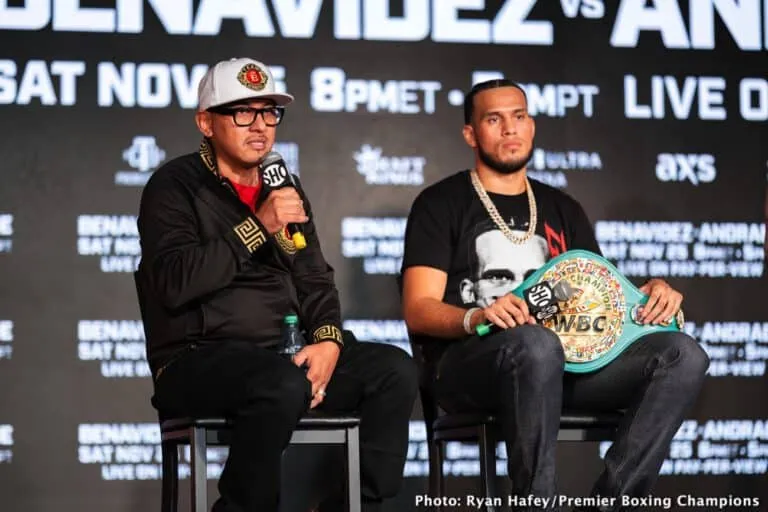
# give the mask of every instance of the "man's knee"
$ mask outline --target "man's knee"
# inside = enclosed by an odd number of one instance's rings
[[[549,370],[562,371],[564,364],[564,352],[560,341],[556,334],[549,329],[536,325],[523,325],[512,329],[508,329],[498,334],[503,337],[502,350],[506,359],[510,359],[521,365],[526,365],[538,370],[544,371]]]
[[[415,398],[416,391],[418,387],[418,377],[416,365],[412,358],[408,353],[397,347],[390,345],[380,344],[376,344],[375,353],[371,355],[378,365],[385,369],[391,389],[395,389],[400,396]]]
[[[398,387],[403,393],[413,397],[415,399],[416,392],[418,387],[418,374],[416,364],[412,357],[402,350],[395,347],[391,347],[392,356],[389,356],[393,372],[396,376],[396,380],[398,383]]]
[[[667,351],[671,352],[673,358],[678,359],[679,372],[681,379],[690,381],[697,384],[703,380],[710,363],[710,360],[707,354],[695,340],[687,334],[677,332],[668,334],[667,347]]]

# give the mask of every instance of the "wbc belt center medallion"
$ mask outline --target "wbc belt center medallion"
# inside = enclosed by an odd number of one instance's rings
[[[555,315],[543,321],[543,325],[556,333],[563,347],[566,361],[572,363],[584,363],[598,359],[610,350],[622,334],[626,305],[625,297],[622,286],[609,269],[587,258],[574,258],[557,263],[541,276],[541,280],[549,281],[553,285],[564,279],[576,292],[569,300],[559,303],[560,311]]]

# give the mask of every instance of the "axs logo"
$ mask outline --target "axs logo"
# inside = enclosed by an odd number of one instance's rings
[[[715,157],[710,154],[696,154],[662,153],[658,155],[656,169],[656,175],[659,180],[665,182],[682,182],[687,181],[697,186],[702,183],[712,183],[716,177]]]

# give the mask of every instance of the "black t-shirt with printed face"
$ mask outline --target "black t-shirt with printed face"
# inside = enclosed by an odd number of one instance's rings
[[[537,206],[537,221],[534,235],[523,245],[512,244],[495,224],[474,190],[469,173],[465,170],[448,177],[423,190],[415,200],[408,218],[402,272],[413,266],[428,266],[444,271],[448,277],[443,302],[467,308],[475,306],[485,307],[497,298],[514,290],[527,277],[551,258],[571,249],[582,249],[601,254],[593,229],[581,205],[566,193],[531,179],[531,186]],[[526,193],[513,196],[489,193],[491,199],[502,217],[515,235],[522,236],[529,228],[529,203]],[[448,340],[435,340],[424,347],[427,357],[439,357]],[[427,341],[427,337],[418,337],[420,342]]]

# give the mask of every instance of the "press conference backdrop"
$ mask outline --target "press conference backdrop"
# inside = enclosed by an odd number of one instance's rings
[[[297,96],[278,132],[277,149],[301,178],[313,204],[325,254],[337,272],[345,325],[362,340],[408,347],[395,284],[402,256],[404,223],[413,199],[427,185],[472,165],[472,155],[461,139],[463,95],[474,82],[503,75],[524,85],[538,130],[529,175],[580,198],[593,223],[603,252],[638,285],[651,276],[664,277],[685,294],[686,330],[695,336],[713,359],[703,393],[673,442],[655,493],[671,500],[670,509],[692,508],[706,498],[724,498],[697,510],[737,510],[757,499],[768,510],[768,395],[766,383],[768,328],[762,275],[768,129],[768,1],[434,0],[252,0],[177,0],[82,2],[75,0],[1,0],[0,5],[0,150],[3,160],[0,199],[0,508],[4,511],[145,511],[159,508],[159,437],[144,352],[144,339],[131,274],[141,257],[135,221],[143,184],[161,163],[197,148],[200,138],[193,124],[197,83],[212,62],[233,56],[251,56],[269,64],[279,87]],[[564,494],[585,496],[599,471],[606,444],[560,445],[559,476]],[[404,488],[389,510],[418,510],[426,489],[425,432],[419,407],[414,410]],[[470,445],[451,444],[445,469],[450,476],[448,495],[461,497],[477,489],[477,450]],[[211,449],[209,475],[212,491],[226,452]],[[505,453],[499,446],[499,473],[506,473]],[[305,480],[288,481],[297,490]]]

